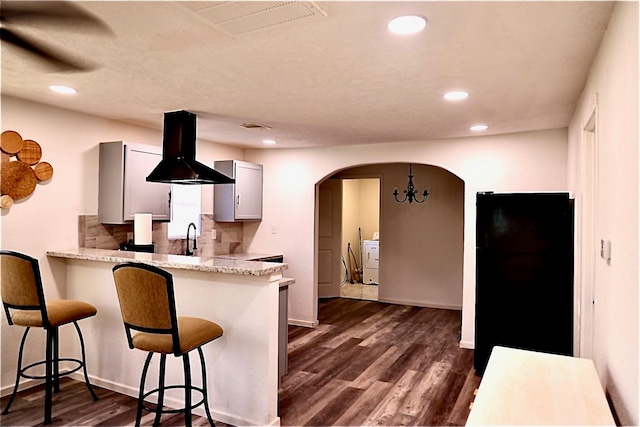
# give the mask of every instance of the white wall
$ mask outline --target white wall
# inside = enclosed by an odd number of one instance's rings
[[[341,251],[347,266],[351,265],[350,274],[353,274],[353,270],[355,269],[354,260],[348,252],[348,244],[350,244],[355,257],[355,261],[359,263],[360,257],[358,245],[358,235],[357,228],[360,222],[360,211],[358,202],[360,194],[360,189],[359,180],[342,180],[342,194],[343,198],[342,207],[342,222]]]
[[[361,228],[362,240],[371,240],[374,232],[379,232],[380,224],[380,179],[358,179],[360,186],[359,197],[358,204],[360,208],[360,220],[358,224]]]
[[[2,130],[15,130],[25,139],[35,140],[42,146],[42,160],[52,164],[54,171],[52,179],[44,184],[38,184],[33,194],[29,197],[16,202],[10,209],[3,209],[1,215],[1,247],[26,253],[40,260],[46,298],[54,299],[66,296],[64,280],[54,281],[54,275],[45,254],[47,250],[78,247],[78,216],[85,214],[97,215],[98,209],[98,143],[104,141],[125,140],[131,142],[160,146],[162,142],[162,131],[139,127],[3,96],[2,100]],[[13,384],[19,340],[23,329],[18,327],[9,327],[4,319],[0,323],[2,342],[1,391]],[[233,158],[242,159],[243,151],[228,146],[210,143],[199,143],[197,149],[197,160],[212,166],[214,161]],[[35,334],[28,344],[27,360],[36,360],[36,356],[43,354],[44,338],[38,339]],[[203,186],[203,212],[213,212],[212,186]],[[61,345],[68,341],[63,338]]]
[[[414,182],[420,198],[424,187],[428,188],[429,194],[426,203],[398,204],[392,195],[393,189],[397,186],[400,193],[406,188],[408,168],[406,164],[391,164],[384,170],[382,190],[381,234],[384,238],[380,247],[380,274],[382,283],[379,290],[379,301],[449,309],[461,309],[463,298],[464,242],[464,183],[455,175],[441,168],[413,163]]]
[[[314,237],[315,184],[339,170],[360,165],[395,162],[410,162],[436,165],[448,170],[465,182],[465,199],[462,345],[472,348],[474,340],[475,268],[475,196],[478,191],[512,192],[517,191],[567,191],[567,134],[565,129],[560,129],[507,135],[414,142],[379,144],[371,146],[351,146],[299,149],[265,150],[246,150],[244,159],[264,164],[264,214],[262,223],[244,227],[248,251],[262,252],[278,250],[283,252],[290,267],[285,275],[296,278],[296,284],[290,287],[290,318],[300,324],[313,325],[317,320],[317,292]],[[272,225],[279,231],[272,235]]]
[[[581,174],[583,138],[583,129],[597,103],[596,138],[597,142],[596,209],[596,239],[610,239],[612,243],[612,258],[609,263],[598,257],[595,264],[596,300],[595,311],[594,358],[600,377],[611,398],[622,423],[636,425],[640,422],[638,411],[638,394],[639,372],[638,346],[639,228],[639,141],[638,30],[639,15],[637,2],[618,2],[569,128],[569,180],[571,189],[580,197],[583,184]],[[577,287],[581,286],[579,273]],[[580,258],[576,264],[580,268]]]
[[[361,228],[362,234],[362,240],[371,240],[374,231],[379,231],[380,226],[379,222],[380,204],[379,200],[380,192],[380,179],[343,179],[342,228],[342,243],[341,250],[348,267],[350,261],[353,271],[356,267],[355,263],[357,262],[359,268],[362,268],[359,241],[359,235],[358,228]],[[353,258],[349,259],[350,255],[347,251],[347,243],[351,243],[351,248],[355,257],[355,262]]]

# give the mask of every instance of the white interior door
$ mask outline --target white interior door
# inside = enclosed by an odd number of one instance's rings
[[[319,185],[318,220],[318,297],[340,297],[340,289],[342,266],[340,257],[341,253],[341,226],[342,204],[342,181],[338,179],[329,179]]]

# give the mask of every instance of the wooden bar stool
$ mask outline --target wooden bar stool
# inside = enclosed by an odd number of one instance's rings
[[[172,274],[154,266],[137,263],[124,263],[113,267],[113,273],[128,343],[131,349],[136,348],[148,352],[141,376],[136,421],[136,426],[140,425],[143,409],[156,413],[154,425],[160,424],[161,413],[170,413],[185,412],[185,426],[191,426],[191,410],[203,404],[209,423],[215,427],[208,404],[206,365],[201,346],[222,336],[224,331],[218,324],[201,318],[185,317],[178,317],[176,311]],[[182,357],[185,381],[184,385],[165,385],[166,356],[169,354]],[[160,353],[160,364],[159,387],[147,392],[144,391],[147,372],[153,353]],[[180,409],[163,409],[164,393],[168,389],[185,389],[185,407]],[[202,387],[194,387],[191,383],[189,354],[194,348],[198,351],[202,372]],[[155,408],[146,405],[144,399],[153,394],[157,394],[158,398]],[[199,392],[203,399],[192,405],[192,390]],[[132,337],[131,330],[140,331]]]
[[[97,311],[95,307],[82,301],[58,300],[45,301],[38,260],[22,253],[4,250],[0,252],[0,276],[2,300],[8,323],[26,327],[19,349],[16,379],[13,391],[9,401],[2,414],[7,414],[15,398],[19,386],[20,378],[45,379],[45,397],[44,424],[51,424],[52,392],[60,392],[59,378],[77,371],[82,368],[86,385],[94,401],[99,400],[92,388],[87,375],[83,336],[76,321],[96,315]],[[23,368],[22,363],[23,351],[26,339],[31,327],[41,327],[46,331],[46,355],[45,360],[33,363]],[[82,360],[71,358],[59,358],[59,327],[73,322],[80,341]],[[27,370],[45,364],[45,375],[29,375]],[[77,366],[60,373],[59,362],[70,362]]]

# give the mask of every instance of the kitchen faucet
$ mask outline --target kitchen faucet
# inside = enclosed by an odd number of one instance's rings
[[[186,237],[186,250],[185,255],[187,256],[193,256],[197,248],[197,238],[196,227],[194,223],[190,223],[188,226]],[[193,250],[190,250],[189,247],[190,234],[190,230],[193,225],[194,232],[193,243]]]

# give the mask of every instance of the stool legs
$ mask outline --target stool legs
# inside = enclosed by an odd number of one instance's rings
[[[17,370],[15,383],[13,391],[8,403],[4,410],[2,412],[3,415],[7,414],[14,400],[19,386],[19,382],[21,377],[22,371],[22,364],[23,350],[27,335],[31,327],[27,327],[23,335],[19,349]]]
[[[52,421],[51,417],[52,407],[52,398],[53,392],[60,392],[60,376],[69,374],[76,371],[81,367],[83,368],[85,383],[94,401],[99,400],[91,386],[86,368],[86,361],[84,343],[80,329],[76,322],[73,322],[76,328],[81,346],[82,360],[80,361],[73,359],[59,357],[59,336],[58,327],[46,328],[45,360],[40,362],[33,363],[24,368],[22,366],[24,346],[30,327],[26,327],[19,348],[16,379],[13,391],[5,409],[2,412],[3,415],[8,413],[17,393],[21,377],[33,379],[45,379],[45,395],[44,424],[50,424]],[[71,371],[60,374],[59,363],[61,361],[74,361],[80,365]],[[29,369],[41,364],[45,364],[45,375],[35,376],[24,373]]]
[[[184,385],[172,385],[167,387],[165,384],[166,368],[166,354],[160,354],[160,362],[159,381],[158,388],[145,393],[145,387],[146,379],[151,360],[154,353],[149,352],[146,358],[141,377],[136,418],[136,427],[140,426],[143,410],[154,411],[154,409],[144,405],[144,399],[151,394],[158,393],[158,399],[155,408],[156,415],[153,423],[155,427],[160,424],[161,416],[163,412],[173,413],[184,411],[185,423],[186,427],[192,426],[192,416],[191,409],[195,406],[204,405],[205,410],[210,426],[216,427],[212,417],[208,402],[206,367],[203,350],[199,346],[198,350],[201,366],[203,383],[201,388],[195,387],[195,390],[202,392],[203,400],[193,406],[192,399],[192,391],[194,390],[191,379],[191,371],[189,353],[182,354],[182,358],[184,374]],[[185,404],[184,409],[169,410],[163,410],[165,389],[185,388]]]
[[[53,361],[54,357],[55,337],[55,328],[48,328],[46,336],[46,352],[45,387],[45,403],[44,424],[51,424],[52,395],[54,382],[53,371],[54,366],[58,367],[57,361]]]
[[[80,329],[76,321],[73,322],[79,338],[81,348],[82,364],[85,381],[85,383],[94,401],[99,400],[92,387],[89,380],[86,365],[85,349],[83,337]]]
[[[136,421],[135,426],[139,427],[142,415],[143,406],[144,398],[144,388],[148,369],[153,353],[149,352],[145,361],[141,378],[139,393],[138,403],[136,417]]]
[[[159,383],[158,390],[158,396],[157,409],[156,416],[154,422],[154,426],[160,425],[161,413],[162,415],[161,409],[163,408],[164,404],[165,377],[166,371],[166,354],[161,354],[160,367]]]
[[[51,352],[52,351],[50,360],[52,361],[53,377],[53,384],[52,382],[53,390],[56,393],[60,391],[59,380],[59,340],[58,327],[47,329],[47,334],[51,334],[52,344]]]
[[[189,352],[182,355],[184,371],[185,385],[185,427],[191,427],[192,423],[191,410],[192,403],[191,402],[191,376],[190,369]]]
[[[202,383],[203,381],[202,390],[204,402],[204,406],[208,420],[211,426],[215,427],[215,424],[211,415],[208,402],[207,382],[206,373],[206,366],[205,361],[204,354],[201,347],[197,348],[201,364],[202,376]]]

